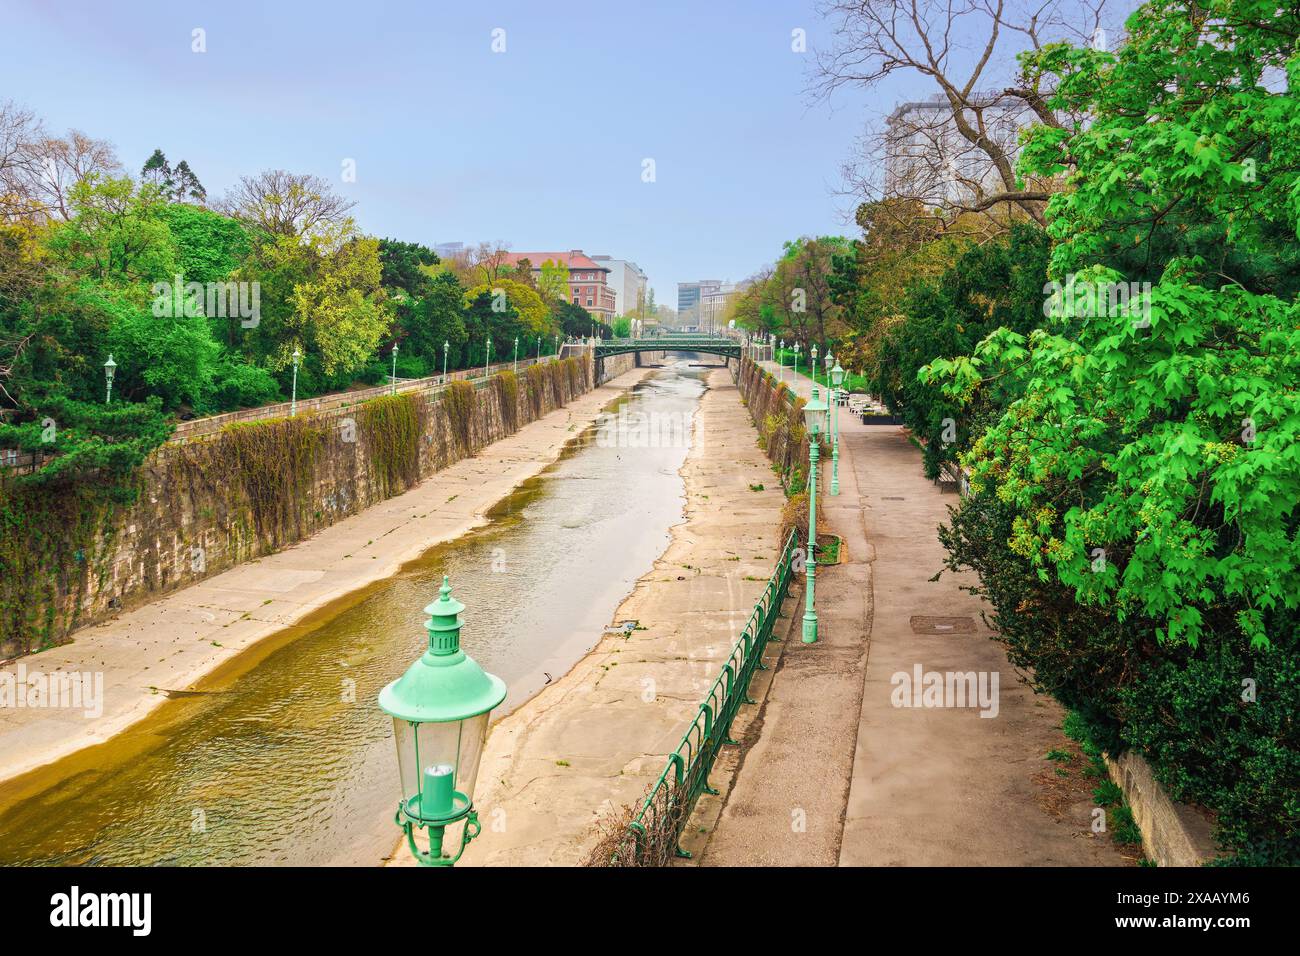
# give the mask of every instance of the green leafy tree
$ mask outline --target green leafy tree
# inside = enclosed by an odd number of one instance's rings
[[[564,265],[549,259],[540,264],[540,276],[537,283],[537,290],[543,299],[548,305],[567,299],[569,287],[569,269]]]
[[[175,245],[178,270],[185,281],[205,283],[226,281],[251,251],[251,237],[238,221],[209,210],[187,204],[171,203],[162,208],[161,214]]]
[[[991,333],[967,356],[935,360],[921,375],[963,406],[1004,405],[965,455],[973,486],[945,533],[953,567],[975,567],[1014,660],[1032,669],[1035,681],[1081,709],[1107,747],[1139,747],[1176,798],[1197,801],[1218,812],[1221,841],[1247,862],[1300,861],[1300,741],[1293,715],[1300,702],[1300,318],[1294,245],[1300,223],[1300,14],[1253,0],[1147,3],[1128,19],[1128,42],[1115,53],[1051,44],[1024,60],[1057,90],[1049,106],[1087,119],[1069,127],[1032,130],[1022,160],[1027,174],[1069,180],[1046,208],[1052,248],[1042,327],[1026,334],[1004,329]]]

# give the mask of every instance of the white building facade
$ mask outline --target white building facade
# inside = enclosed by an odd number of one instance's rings
[[[644,301],[647,294],[647,276],[634,261],[617,259],[607,255],[592,255],[592,259],[609,270],[607,281],[615,294],[614,314],[630,317],[638,317],[638,310]]]

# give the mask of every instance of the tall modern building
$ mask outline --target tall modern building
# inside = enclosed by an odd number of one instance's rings
[[[607,280],[615,295],[614,314],[633,317],[644,300],[647,293],[647,277],[637,264],[629,260],[616,259],[607,255],[594,255],[590,258],[600,265],[610,269]]]
[[[678,283],[678,322],[680,327],[684,329],[699,328],[703,317],[703,301],[705,296],[719,291],[723,285],[722,281],[709,279],[690,282]]]
[[[464,252],[465,246],[463,242],[446,242],[437,244],[433,247],[436,254],[443,260],[449,260],[457,258],[460,254]]]

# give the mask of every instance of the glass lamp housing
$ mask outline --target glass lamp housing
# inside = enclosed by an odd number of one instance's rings
[[[829,407],[820,400],[818,390],[814,387],[810,401],[802,408],[806,427],[811,435],[818,436],[822,417]]]
[[[424,624],[429,633],[429,648],[402,676],[385,687],[379,697],[379,706],[393,718],[402,792],[401,811],[409,820],[421,824],[447,824],[467,816],[472,808],[473,793],[488,727],[490,711],[504,700],[507,688],[499,678],[487,673],[459,648],[462,604],[451,597],[449,581],[445,576],[439,598],[424,609],[431,618]]]
[[[463,720],[440,722],[413,722],[394,717],[394,729],[398,756],[403,808],[409,817],[424,822],[457,820],[470,809],[490,716],[486,712]]]

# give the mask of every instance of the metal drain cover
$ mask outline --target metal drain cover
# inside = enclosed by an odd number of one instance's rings
[[[962,617],[915,615],[910,618],[910,626],[915,634],[975,633],[976,629],[975,620],[970,617]]]
[[[898,501],[902,501],[906,498],[899,496],[882,496],[882,500]]]

